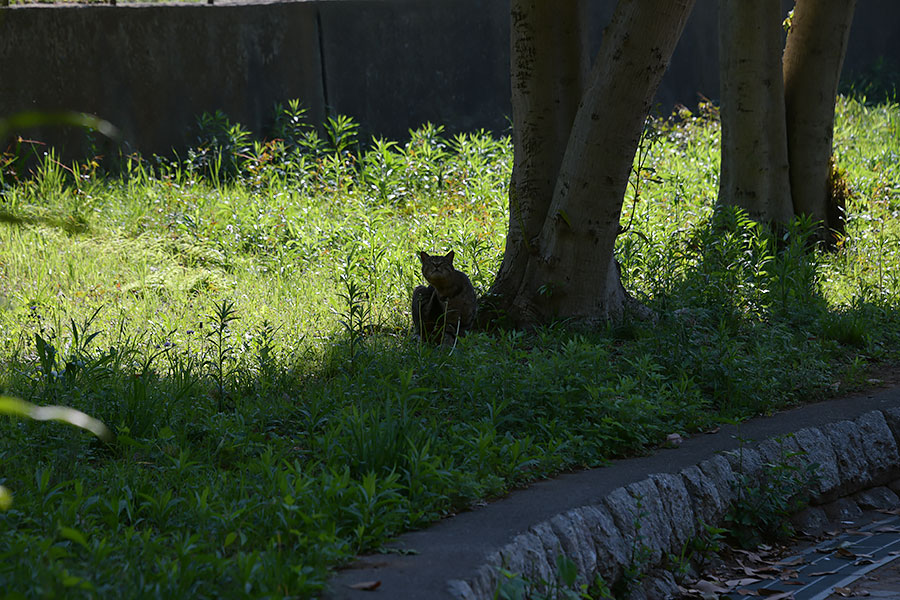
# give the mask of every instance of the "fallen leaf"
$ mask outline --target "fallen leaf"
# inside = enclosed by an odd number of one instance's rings
[[[875,534],[870,531],[862,531],[853,529],[849,529],[844,532],[844,534],[862,537],[869,537]],[[895,531],[900,533],[900,530]]]
[[[758,553],[753,552],[746,550],[735,548],[734,551],[735,552],[746,555],[751,560],[755,562],[762,562],[762,559]]]
[[[727,593],[729,590],[712,582],[705,580],[700,580],[693,585],[694,589],[702,593],[707,593],[720,594]]]
[[[799,577],[799,572],[794,569],[788,569],[780,573],[779,578],[784,581],[785,580],[794,579]]]
[[[853,592],[850,588],[842,587],[835,587],[832,591],[842,597],[853,597]]]
[[[875,529],[875,533],[900,533],[900,528],[893,526],[886,526]]]
[[[837,571],[833,570],[829,571],[823,571],[812,573],[808,576],[813,577],[819,577],[837,574]]]
[[[791,559],[785,559],[781,561],[776,562],[775,565],[786,566],[795,566],[807,563],[803,556],[798,556]]]
[[[348,586],[352,589],[367,591],[373,591],[377,589],[381,584],[381,580],[375,580],[371,581],[368,581],[352,584]]]
[[[840,547],[835,550],[835,554],[843,558],[855,559],[858,556],[846,548]]]
[[[761,579],[752,577],[744,578],[729,580],[724,583],[729,588],[741,587],[753,584],[763,580]]]

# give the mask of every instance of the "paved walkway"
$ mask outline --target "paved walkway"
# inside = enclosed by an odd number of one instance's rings
[[[900,386],[849,397],[831,400],[786,411],[771,417],[753,419],[738,426],[726,426],[713,435],[699,435],[689,439],[676,449],[661,450],[650,456],[618,461],[607,467],[564,474],[553,479],[538,482],[526,489],[517,491],[500,500],[441,521],[425,530],[404,534],[388,547],[390,553],[361,557],[355,564],[335,574],[326,597],[335,600],[373,599],[373,592],[350,587],[368,582],[378,582],[376,596],[393,600],[449,600],[453,598],[447,587],[447,580],[468,578],[483,564],[485,557],[531,526],[574,508],[597,503],[615,489],[644,479],[652,473],[676,473],[721,451],[737,448],[740,440],[760,440],[835,421],[854,418],[869,411],[900,407]]]

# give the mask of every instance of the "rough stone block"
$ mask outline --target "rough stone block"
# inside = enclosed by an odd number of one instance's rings
[[[833,502],[823,506],[826,514],[831,521],[853,521],[859,517],[862,513],[858,505],[852,500],[848,498],[841,498]]]
[[[890,408],[881,410],[887,424],[892,432],[894,438],[896,443],[900,444],[900,407]]]
[[[481,600],[493,598],[499,581],[497,567],[492,564],[485,564],[477,569],[473,577],[467,581],[474,598]],[[499,554],[495,553],[496,557],[495,559],[499,564]]]
[[[659,492],[655,484],[649,478],[627,485],[626,489],[635,499],[639,508],[638,521],[640,528],[639,534],[635,542],[637,549],[649,551],[649,557],[645,566],[650,567],[658,565],[666,554],[672,550],[670,543],[672,525],[665,513]]]
[[[560,545],[560,550],[556,555],[546,557],[555,564],[557,556],[561,554],[567,557],[574,562],[578,569],[578,578],[585,578],[588,574],[593,572],[597,560],[592,543],[590,548],[586,548],[583,538],[578,531],[578,525],[572,521],[572,516],[567,512],[554,516],[548,523]],[[591,562],[591,555],[595,556]]]
[[[830,439],[818,428],[805,428],[795,433],[794,438],[797,443],[799,450],[805,452],[805,459],[808,463],[817,465],[816,472],[818,479],[814,484],[812,491],[812,504],[821,504],[837,498],[841,487],[841,478],[838,468],[835,452]]]
[[[666,600],[679,597],[679,587],[672,573],[667,571],[654,571],[651,575],[644,580],[641,587],[646,598],[657,600]]]
[[[830,521],[824,509],[820,507],[809,507],[790,517],[791,523],[796,530],[804,534],[814,536],[819,535],[825,531],[830,525]]]
[[[692,507],[690,496],[681,478],[675,475],[666,473],[651,474],[649,478],[656,486],[670,527],[669,551],[678,552],[691,539],[695,536],[698,530]]]
[[[753,448],[745,446],[736,450],[724,452],[723,455],[727,460],[736,480],[742,475],[746,477],[749,482],[758,484],[763,473],[763,459],[759,452]]]
[[[868,474],[867,485],[881,485],[900,474],[900,453],[898,453],[898,446],[893,434],[881,411],[872,411],[858,417],[854,422],[859,431],[863,450],[868,460]]]
[[[728,461],[724,456],[720,454],[712,457],[699,463],[698,467],[704,475],[706,475],[715,486],[725,507],[729,506],[736,496],[736,491],[734,486],[735,476]]]
[[[900,499],[895,492],[886,487],[875,487],[858,493],[852,498],[862,510],[886,510],[898,508],[900,505]]]
[[[551,519],[550,524],[557,536],[563,549],[562,553],[576,563],[578,570],[578,583],[587,583],[595,571],[597,558],[592,539],[586,537],[585,524],[578,514],[570,510]],[[557,557],[548,557],[554,560]]]
[[[609,511],[604,506],[586,506],[576,510],[584,521],[587,530],[591,536],[596,553],[596,572],[606,581],[611,583],[617,580],[621,575],[623,566],[630,560],[629,547]]]
[[[633,540],[635,536],[635,520],[639,512],[635,498],[628,493],[624,487],[620,487],[609,493],[603,500],[603,504],[612,518],[615,525],[625,540]]]
[[[849,421],[840,421],[825,425],[822,429],[823,433],[830,439],[834,451],[837,469],[840,479],[840,485],[837,491],[840,497],[857,491],[863,488],[868,478],[868,460],[863,447],[860,432],[856,425]]]
[[[451,595],[458,600],[479,600],[479,596],[476,596],[468,582],[460,580],[451,580],[447,582],[448,591]]]
[[[718,488],[709,476],[704,473],[698,466],[693,465],[682,470],[680,474],[690,499],[695,520],[695,525],[698,529],[703,524],[713,525],[718,523],[723,517],[728,507],[720,496]]]
[[[756,449],[759,453],[763,463],[773,465],[781,465],[783,464],[796,466],[803,464],[801,457],[797,456],[801,451],[797,441],[793,435],[787,435],[768,439],[757,445]]]
[[[566,554],[565,550],[559,538],[548,520],[533,526],[528,531],[535,535],[540,541],[542,545],[542,552],[545,557],[546,563],[550,565],[551,571],[555,574],[555,565],[556,557],[561,554]]]
[[[532,581],[551,581],[555,576],[555,570],[546,553],[543,542],[534,532],[528,532],[517,535],[510,544],[505,547],[500,552],[505,567],[512,572],[518,573]]]
[[[642,498],[640,508],[634,495],[624,488],[617,488],[604,499],[604,503],[626,543],[627,548],[625,565],[631,563],[637,555],[643,544],[650,551],[649,564],[653,565],[658,563],[662,556],[662,547],[658,537],[650,539],[652,526],[652,535],[657,535],[655,523],[649,525],[647,521],[648,507],[646,501]],[[639,485],[637,493],[646,492]],[[640,532],[636,526],[640,524]]]

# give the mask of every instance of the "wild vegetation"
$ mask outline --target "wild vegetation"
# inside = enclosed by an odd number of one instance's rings
[[[511,141],[481,133],[446,136],[440,126],[424,125],[403,142],[358,139],[356,123],[338,116],[317,133],[296,103],[278,108],[274,136],[261,142],[221,114],[203,116],[194,148],[177,159],[122,156],[113,170],[95,161],[64,165],[50,152],[38,157],[33,174],[21,172],[29,146],[12,147],[0,163],[0,393],[41,405],[68,405],[104,421],[117,435],[110,445],[63,425],[5,419],[0,422],[0,484],[13,493],[12,507],[0,514],[0,590],[35,597],[313,597],[321,591],[330,569],[396,535],[563,469],[603,465],[609,458],[649,452],[671,433],[691,434],[724,420],[762,414],[865,384],[867,365],[895,359],[900,337],[900,108],[840,98],[835,131],[837,181],[847,186],[847,234],[832,253],[818,248],[806,234],[812,223],[797,221],[777,237],[739,212],[714,209],[719,163],[717,110],[711,105],[649,122],[632,175],[616,251],[626,288],[657,316],[593,331],[571,331],[562,322],[528,331],[499,330],[469,334],[450,349],[420,344],[409,335],[411,291],[422,282],[416,252],[444,253],[451,249],[480,294],[488,289],[501,261],[507,225]]]

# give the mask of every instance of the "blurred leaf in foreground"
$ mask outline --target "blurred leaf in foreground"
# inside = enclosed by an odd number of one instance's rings
[[[113,434],[102,422],[78,410],[61,406],[38,406],[15,398],[0,396],[0,414],[8,414],[14,416],[25,417],[40,421],[57,421],[64,422],[89,431],[102,440],[110,442],[113,438]],[[3,496],[0,491],[0,504]]]

